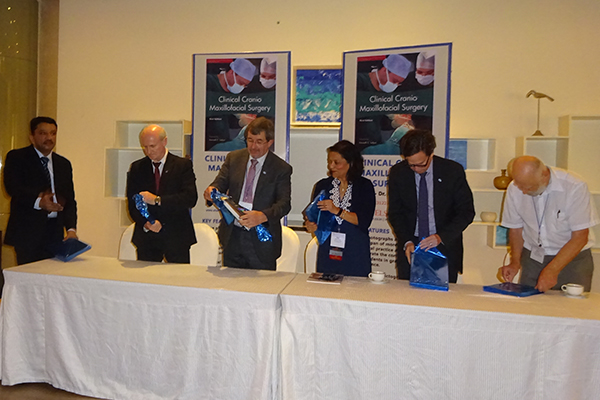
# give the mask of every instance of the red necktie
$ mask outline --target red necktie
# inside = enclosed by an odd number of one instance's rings
[[[161,174],[160,176],[160,171],[159,167],[161,164],[161,162],[153,162],[154,168],[155,187],[156,189],[155,194],[159,193],[160,180]]]

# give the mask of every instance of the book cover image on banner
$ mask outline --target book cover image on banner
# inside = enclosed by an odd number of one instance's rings
[[[248,124],[258,117],[265,117],[273,121],[275,128],[274,144],[270,149],[283,159],[288,160],[290,114],[289,110],[290,74],[290,52],[265,52],[259,53],[198,54],[193,55],[194,84],[193,107],[193,157],[199,191],[203,191],[215,178],[229,151],[246,148],[245,131]],[[218,225],[220,217],[215,209],[198,206],[193,209],[193,222],[204,222],[214,227]]]
[[[210,58],[206,60],[206,106],[205,129],[205,151],[230,151],[246,147],[244,136],[244,128],[253,120],[258,117],[267,117],[275,122],[275,105],[277,76],[276,72],[277,58],[268,56],[260,58],[245,58],[239,57],[234,59]]]
[[[445,156],[449,132],[449,110],[451,43],[347,52],[345,52],[343,69],[344,83],[342,131],[342,138],[354,142],[363,155],[365,166],[364,176],[372,180],[376,194],[376,207],[374,219],[370,228],[372,266],[391,276],[396,276],[396,242],[392,230],[387,221],[387,179],[390,168],[400,161],[400,140],[411,129],[422,129],[431,131],[436,138],[436,155]]]

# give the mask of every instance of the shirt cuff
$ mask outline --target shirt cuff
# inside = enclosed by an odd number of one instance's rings
[[[33,208],[37,210],[41,210],[41,207],[39,206],[41,199],[41,197],[38,197],[35,202]]]
[[[524,225],[522,224],[516,224],[504,222],[503,221],[500,225],[500,226],[511,229],[519,229],[524,227]]]

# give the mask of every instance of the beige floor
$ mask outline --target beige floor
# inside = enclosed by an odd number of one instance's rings
[[[95,399],[89,397],[81,396],[57,389],[48,384],[40,383],[28,383],[11,386],[0,386],[0,400],[67,400],[90,399]]]

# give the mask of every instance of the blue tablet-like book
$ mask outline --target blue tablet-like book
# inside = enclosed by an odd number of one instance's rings
[[[69,239],[56,243],[50,247],[50,251],[55,255],[55,257],[64,262],[70,261],[77,256],[91,249],[91,246],[88,244],[80,241],[76,239]]]
[[[519,297],[525,297],[542,293],[533,287],[516,283],[509,282],[506,282],[493,285],[483,286],[483,290],[489,292],[502,294],[514,296]]]

